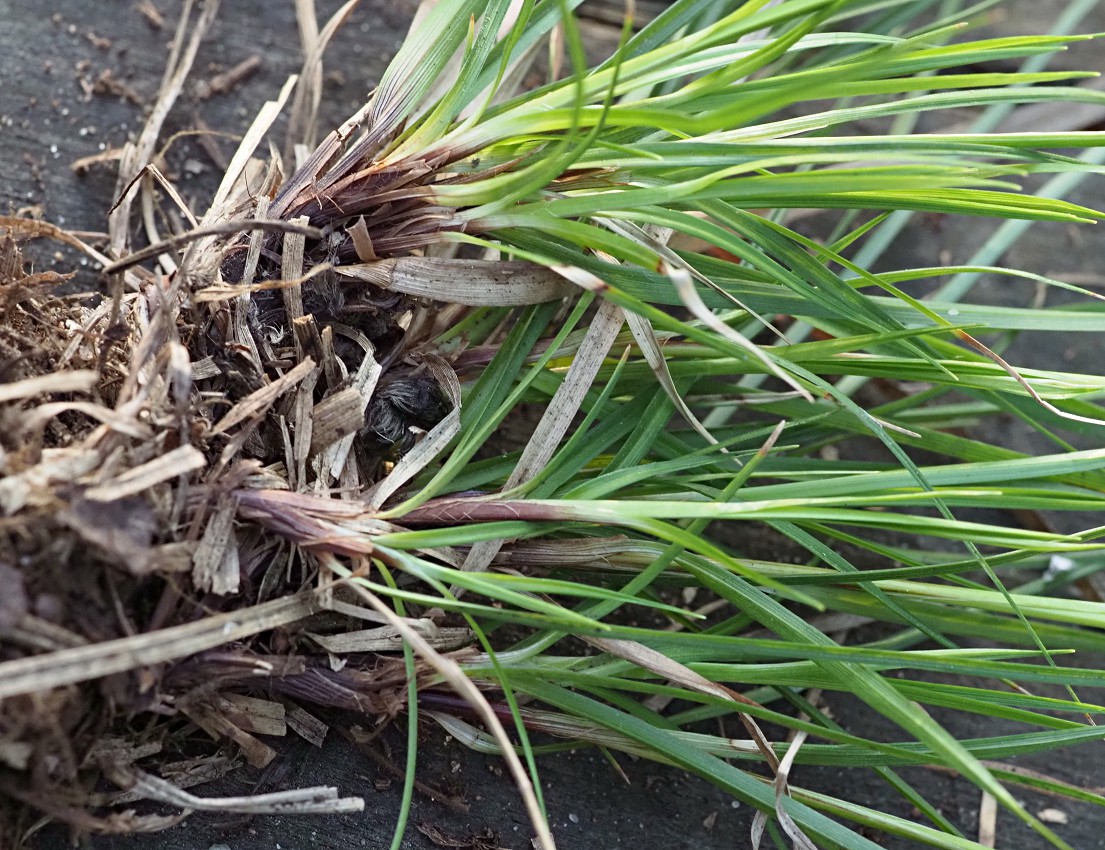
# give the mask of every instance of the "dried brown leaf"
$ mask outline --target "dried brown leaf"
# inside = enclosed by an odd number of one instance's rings
[[[286,373],[240,401],[211,429],[213,434],[223,433],[236,425],[265,413],[278,398],[309,376],[316,368],[314,361],[308,358],[298,364]]]
[[[241,797],[201,798],[188,793],[169,782],[133,768],[115,768],[111,779],[122,787],[136,790],[145,798],[177,806],[188,811],[192,810],[247,814],[274,814],[291,815],[359,812],[364,809],[364,801],[360,798],[339,798],[337,788],[322,786]]]
[[[41,655],[0,663],[0,699],[97,679],[106,676],[183,658],[275,628],[295,622],[321,610],[322,591],[314,591],[272,601],[168,628]]]
[[[206,460],[202,452],[191,446],[182,446],[131,469],[111,479],[85,491],[84,497],[91,501],[109,502],[127,498],[144,492],[159,483],[186,475],[205,466]]]
[[[56,392],[89,392],[98,384],[100,376],[98,372],[90,370],[79,370],[44,374],[21,380],[0,384],[0,404]]]
[[[195,587],[220,595],[225,595],[239,592],[240,572],[238,542],[234,530],[236,502],[232,496],[223,496],[213,512],[192,558],[192,579]]]
[[[535,264],[518,261],[495,261],[422,257],[404,257],[368,263],[343,265],[336,269],[338,276],[370,283],[385,289],[442,302],[475,306],[523,306],[555,300],[571,295],[574,288],[554,272]]]
[[[329,730],[328,725],[296,704],[285,704],[285,718],[288,728],[316,747],[321,747]]]
[[[361,394],[357,389],[350,387],[325,398],[314,407],[311,416],[313,425],[311,446],[310,450],[312,454],[322,451],[344,437],[354,434],[365,426],[365,406]]]

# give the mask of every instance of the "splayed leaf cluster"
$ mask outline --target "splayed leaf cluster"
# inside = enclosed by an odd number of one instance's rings
[[[1021,782],[1105,805],[1097,792],[1015,772],[995,760],[1100,740],[1099,708],[1073,689],[1105,682],[1105,671],[1062,666],[1065,650],[1104,648],[1105,603],[1046,595],[1096,572],[1101,534],[994,523],[964,510],[1099,511],[1105,502],[1105,451],[1073,451],[1066,437],[1100,437],[1105,378],[1009,363],[990,340],[1025,328],[1062,333],[1105,331],[1096,295],[1071,283],[993,266],[996,241],[963,266],[872,271],[881,251],[916,211],[1080,223],[1101,215],[1061,197],[1105,158],[1101,135],[1073,127],[1033,133],[915,133],[921,113],[969,109],[987,124],[1009,104],[1103,100],[1075,74],[1042,67],[1069,35],[959,40],[959,17],[917,23],[919,13],[956,5],[900,0],[676,1],[643,26],[627,23],[615,54],[591,69],[571,12],[579,3],[440,0],[407,39],[368,104],[297,163],[250,160],[297,84],[292,125],[303,131],[319,94],[321,49],[355,4],[346,4],[306,46],[305,73],[262,109],[207,211],[187,231],[128,254],[130,191],[150,192],[141,174],[214,7],[179,29],[164,87],[144,133],[124,157],[108,257],[50,226],[4,219],[8,229],[65,239],[102,263],[114,288],[102,303],[51,298],[52,277],[26,274],[10,240],[0,250],[1,579],[15,589],[0,606],[0,795],[11,812],[41,811],[86,830],[156,829],[169,824],[119,810],[139,797],[193,810],[188,759],[173,732],[197,729],[259,766],[278,756],[263,737],[293,731],[318,744],[338,710],[385,719],[408,712],[408,806],[421,712],[473,747],[504,754],[545,849],[553,846],[540,795],[532,734],[576,741],[672,763],[702,775],[758,809],[752,840],[778,829],[798,846],[875,847],[860,829],[868,825],[936,847],[978,847],[894,771],[899,765],[932,764],[967,778],[1061,848],[1064,842],[1028,813],[1007,786]],[[924,825],[801,786],[801,764],[867,765],[921,811]],[[1086,299],[1060,311],[962,302],[981,273],[1025,277]],[[819,690],[849,692],[899,727],[904,741],[875,741],[821,709]],[[1008,414],[1054,441],[1055,453],[1031,457],[974,436],[978,421]],[[958,741],[917,703],[1023,722],[1028,732]],[[309,788],[294,799],[206,800],[220,811],[346,811],[358,804]],[[554,50],[545,84],[520,85],[553,29],[571,67]],[[500,435],[533,406],[541,418],[519,445]],[[735,742],[701,723],[730,714],[749,737]],[[840,636],[840,622],[884,625],[875,638]],[[205,780],[229,771],[237,757],[207,754]],[[824,232],[804,231],[808,210],[834,211]],[[1013,182],[1031,174],[1055,174],[1037,195]],[[770,739],[761,721],[795,732],[789,744]],[[1026,63],[1018,72],[979,72],[994,61]],[[1058,29],[1072,29],[1088,5],[1076,2]],[[100,776],[121,787],[111,795],[87,793]],[[923,681],[919,673],[969,678],[970,685]],[[920,286],[951,274],[953,282],[924,298]],[[833,457],[858,440],[867,459]],[[1066,686],[1060,696],[1032,692],[1037,683]],[[772,773],[769,785],[744,763],[753,759]]]

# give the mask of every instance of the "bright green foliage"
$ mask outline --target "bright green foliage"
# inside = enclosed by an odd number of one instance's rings
[[[1081,690],[1105,685],[1105,669],[1067,667],[1068,651],[1105,649],[1105,605],[1067,592],[1101,567],[1102,528],[1063,534],[980,520],[969,508],[1100,513],[1105,507],[1105,450],[1073,451],[1070,440],[1099,444],[1105,432],[1105,377],[1009,364],[990,348],[1017,330],[1102,333],[1105,311],[1092,293],[1037,273],[994,266],[1021,226],[1004,228],[965,266],[870,271],[913,212],[1083,223],[1102,215],[1061,199],[1083,176],[1098,181],[1105,137],[1095,132],[914,133],[922,112],[967,109],[982,128],[1011,104],[1103,100],[1105,94],[1076,86],[1083,74],[1046,72],[1044,59],[1075,36],[972,39],[952,4],[912,0],[678,0],[596,69],[586,69],[567,1],[525,3],[519,20],[496,40],[510,4],[441,0],[429,25],[401,54],[378,94],[374,114],[398,131],[377,159],[396,170],[408,162],[445,162],[424,195],[442,224],[428,243],[464,242],[549,266],[592,292],[577,306],[479,307],[440,340],[442,352],[485,346],[494,354],[466,377],[460,435],[385,514],[412,529],[376,539],[382,558],[420,583],[370,584],[396,601],[459,612],[481,627],[495,651],[467,664],[468,673],[553,710],[515,709],[519,727],[683,765],[828,847],[874,848],[855,828],[864,824],[935,847],[977,848],[892,771],[899,764],[936,764],[957,770],[1062,848],[1063,842],[1021,807],[1008,785],[1042,787],[1102,806],[1100,795],[983,764],[1030,751],[1094,745],[1103,708]],[[931,818],[922,826],[802,788],[801,768],[783,797],[745,768],[762,753],[703,731],[702,720],[738,712],[811,735],[795,762],[873,769]],[[537,474],[514,474],[522,454],[499,451],[495,428],[523,402],[547,404],[577,367],[596,331],[585,308],[606,300],[633,316],[599,359],[591,384],[570,398],[575,425],[555,435]],[[982,274],[1025,277],[1084,297],[1061,311],[970,303],[970,284]],[[901,728],[895,744],[869,740],[805,701],[808,688],[851,693]],[[536,90],[503,94],[518,59],[560,24],[574,69]],[[711,535],[722,525],[759,524],[807,555],[802,565],[754,556]],[[1022,732],[985,739],[958,741],[924,710],[927,705],[1015,721]],[[1007,416],[1051,441],[1051,453],[1032,458],[986,440],[985,422]],[[886,623],[879,640],[840,644],[820,629],[817,615],[829,611]],[[789,210],[842,209],[837,230],[821,242],[799,233]],[[458,83],[435,104],[422,104],[436,72],[457,49],[465,54]],[[634,642],[627,655],[571,655],[567,634]],[[909,389],[897,400],[865,409],[871,380]],[[859,439],[872,461],[834,461],[835,447]],[[466,572],[455,565],[488,544],[499,559]],[[454,718],[449,731],[475,746],[490,747],[487,737]],[[708,619],[682,605],[686,588],[695,588],[694,605],[725,601]],[[643,605],[654,627],[630,627],[618,610]],[[972,686],[924,683],[920,671],[970,678]],[[643,647],[668,658],[679,676],[632,655]],[[951,274],[954,284],[927,298],[917,284]],[[1017,188],[1034,173],[1056,175],[1036,195]],[[695,676],[745,693],[751,705],[696,683]],[[1072,28],[1093,3],[1073,3],[1058,27]],[[978,72],[997,61],[1024,61],[1024,73]],[[495,632],[507,622],[528,636],[513,645]],[[450,498],[476,488],[485,499]]]

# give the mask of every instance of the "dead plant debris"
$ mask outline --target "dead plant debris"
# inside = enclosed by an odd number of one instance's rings
[[[407,685],[398,632],[356,606],[334,581],[319,573],[312,550],[346,550],[332,535],[343,520],[363,524],[367,507],[347,500],[348,510],[322,524],[300,511],[381,481],[399,458],[448,411],[449,400],[429,367],[402,351],[404,296],[388,296],[344,322],[340,306],[326,312],[313,303],[319,292],[304,285],[312,313],[281,299],[281,290],[261,289],[186,305],[166,277],[138,272],[139,287],[110,301],[59,299],[51,292],[67,275],[26,272],[15,234],[40,236],[40,226],[8,219],[0,241],[0,581],[0,814],[10,847],[39,813],[65,821],[80,831],[114,832],[165,828],[193,810],[290,813],[353,810],[363,804],[325,788],[228,800],[201,800],[180,789],[199,780],[174,768],[198,753],[178,745],[189,727],[210,737],[209,759],[230,743],[249,764],[262,768],[277,756],[263,738],[295,733],[320,746],[328,728],[311,707],[348,709],[373,718],[390,718],[404,705]],[[411,624],[443,651],[470,643],[468,631],[418,619]],[[183,813],[170,817],[115,809],[142,799],[175,806]],[[304,501],[244,498],[298,494]],[[191,285],[207,281],[195,265]],[[290,536],[269,533],[274,528],[296,529]]]
[[[215,2],[190,19],[188,5],[171,50],[170,66],[139,141],[76,165],[118,163],[120,199],[109,224],[111,246],[102,253],[58,227],[11,216],[0,221],[0,584],[0,847],[18,846],[44,817],[65,822],[77,833],[147,831],[170,827],[193,811],[306,813],[358,811],[364,802],[323,787],[216,800],[182,790],[215,779],[243,762],[262,768],[278,755],[266,740],[293,733],[320,747],[331,726],[318,712],[343,708],[376,722],[395,716],[408,697],[400,631],[358,601],[315,557],[324,551],[360,557],[372,551],[371,533],[394,529],[372,515],[423,463],[412,450],[442,428],[454,434],[459,385],[449,363],[424,348],[437,322],[425,294],[390,287],[424,210],[403,195],[411,174],[386,173],[365,183],[347,181],[334,203],[320,205],[306,183],[279,191],[280,165],[257,166],[248,159],[276,113],[266,114],[243,143],[212,209],[192,230],[163,238],[146,220],[149,249],[135,251],[128,245],[132,194],[147,204],[166,189],[164,177],[149,168],[164,117],[179,94]],[[19,241],[42,238],[64,241],[102,264],[111,290],[107,297],[59,298],[53,291],[70,276],[26,270]],[[406,625],[439,652],[465,652],[472,635],[429,619],[411,619]],[[252,56],[199,88],[201,98],[231,90],[261,66]],[[141,100],[109,69],[85,84],[85,92]],[[365,222],[368,190],[396,192],[389,217]],[[363,263],[365,279],[337,279],[336,264]],[[164,22],[153,3],[137,8],[155,30]],[[430,687],[433,670],[418,662],[419,685]],[[448,846],[491,847],[490,837]],[[374,503],[352,498],[373,491]],[[544,280],[554,298],[560,283]]]

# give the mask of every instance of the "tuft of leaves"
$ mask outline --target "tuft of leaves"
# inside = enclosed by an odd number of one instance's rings
[[[408,718],[408,779],[393,847],[405,830],[420,718],[427,715],[462,742],[505,757],[544,849],[553,847],[539,788],[536,754],[565,740],[651,758],[696,772],[754,808],[753,846],[766,831],[799,847],[875,848],[866,827],[936,848],[980,848],[895,770],[920,763],[964,776],[1057,847],[1069,846],[1016,799],[1024,786],[1102,806],[1098,792],[1014,769],[1005,759],[1099,742],[1103,709],[1082,694],[1105,683],[1105,668],[1068,665],[1069,652],[1105,649],[1105,602],[1086,591],[1101,565],[1102,528],[1059,533],[1045,521],[1051,512],[1096,516],[1105,505],[1105,451],[1074,446],[1101,439],[1105,377],[1014,362],[1003,353],[1015,332],[1102,333],[1100,296],[1071,282],[994,264],[1031,222],[1091,223],[1103,214],[1063,199],[1083,178],[1100,178],[1105,138],[1076,126],[1002,133],[1001,116],[1030,103],[1102,103],[1102,92],[1077,84],[1089,74],[1046,71],[1046,58],[1072,41],[1090,2],[1071,3],[1050,36],[972,38],[971,26],[999,4],[892,0],[677,0],[642,26],[628,18],[614,53],[591,67],[573,15],[580,0],[441,0],[428,8],[366,105],[286,174],[277,161],[259,179],[245,166],[295,84],[260,112],[209,209],[192,230],[125,256],[128,202],[112,216],[114,261],[57,232],[102,262],[117,288],[101,306],[27,299],[41,281],[0,264],[6,316],[48,315],[74,339],[35,339],[36,358],[6,355],[0,493],[10,523],[0,561],[29,600],[58,569],[100,589],[60,647],[25,626],[26,599],[0,612],[19,639],[0,662],[0,730],[5,765],[21,777],[36,729],[20,721],[33,694],[48,693],[57,768],[29,791],[4,778],[3,798],[68,819],[82,829],[160,828],[169,821],[88,815],[89,789],[104,775],[131,793],[193,809],[197,798],[134,766],[143,751],[130,747],[100,771],[93,728],[135,737],[165,731],[167,704],[263,766],[276,754],[250,731],[283,729],[284,702]],[[961,265],[893,269],[887,248],[920,214],[1001,218],[1005,223]],[[921,824],[801,785],[806,763],[871,770],[922,813]],[[159,108],[124,162],[123,186],[136,182],[199,41],[181,24]],[[1062,309],[988,304],[970,289],[982,274],[1031,280],[1079,299]],[[859,699],[900,731],[895,741],[877,740],[830,711],[824,693]],[[958,740],[930,708],[1009,721],[1017,732]],[[303,811],[356,809],[330,789],[307,789],[294,802]],[[303,86],[318,85],[321,48],[352,6],[347,4],[310,46]],[[1000,441],[1010,418],[1051,448],[1029,456]],[[279,811],[284,799],[208,801],[222,810]],[[97,680],[124,675],[136,686],[100,700]],[[711,721],[733,717],[748,739],[721,737]],[[548,42],[542,83],[529,73]]]
[[[1101,601],[1047,597],[1094,567],[1100,531],[1066,534],[981,521],[972,509],[1097,511],[1102,505],[1104,452],[1073,452],[1058,434],[1099,434],[1103,379],[1007,362],[988,339],[1023,328],[1092,332],[1104,328],[1095,293],[1027,271],[991,267],[1011,233],[1003,230],[963,267],[870,270],[913,213],[1088,223],[1102,215],[1060,197],[1102,161],[1102,136],[1075,128],[1033,133],[915,132],[922,114],[971,110],[980,126],[1008,107],[1047,101],[1101,102],[1101,93],[1076,84],[1088,74],[1046,71],[1043,58],[1081,36],[966,38],[959,17],[921,21],[937,4],[832,0],[726,3],[677,2],[639,29],[627,26],[616,54],[590,69],[566,2],[491,3],[479,14],[461,1],[436,5],[434,19],[403,47],[372,101],[368,128],[329,169],[313,162],[277,195],[276,210],[334,233],[363,220],[377,257],[354,263],[352,234],[337,248],[335,273],[346,280],[413,252],[437,258],[424,296],[450,303],[447,269],[471,249],[548,268],[579,288],[576,304],[533,289],[532,306],[486,298],[428,342],[465,378],[459,431],[383,508],[399,529],[374,539],[374,557],[437,590],[429,595],[371,584],[372,592],[462,615],[487,641],[465,672],[504,694],[529,758],[528,730],[665,760],[698,772],[768,814],[799,845],[874,846],[825,814],[939,847],[976,847],[892,771],[908,757],[957,770],[1059,847],[1065,843],[1021,806],[1008,786],[1024,781],[949,732],[917,703],[1017,719],[1041,748],[1100,738],[1075,685],[1102,683],[1105,671],[1064,668],[1064,651],[1100,647]],[[930,818],[924,827],[792,784],[796,764],[855,756]],[[924,298],[917,284],[951,275],[1021,275],[1080,294],[1086,302],[1061,311],[973,304],[963,283]],[[813,688],[852,693],[902,729],[903,741],[885,745],[841,726],[802,695]],[[572,70],[532,90],[509,88],[540,38],[558,26]],[[1007,414],[1058,441],[1056,454],[1027,457],[989,441],[988,418]],[[744,754],[693,724],[730,713],[744,719],[756,743]],[[626,625],[626,605],[685,599],[696,604],[648,628]],[[832,612],[886,624],[874,640],[830,637],[819,624]],[[499,434],[521,404],[544,406],[541,419],[513,453]],[[768,720],[820,743],[777,745],[763,739],[755,721]],[[433,714],[454,735],[486,750],[497,747],[460,718]],[[722,524],[760,525],[769,542],[753,552]],[[921,685],[911,670],[972,676],[974,686]],[[765,759],[777,777],[771,789],[732,760]],[[805,231],[808,210],[838,211],[828,232]],[[1064,697],[1034,695],[1025,683],[1045,679],[1068,688]],[[1075,571],[1025,582],[1061,554]],[[863,461],[834,461],[836,447],[859,439]],[[1055,175],[1044,192],[1022,192],[1020,182],[1033,174]],[[563,640],[583,635],[601,654],[575,655]],[[528,630],[520,642],[495,637],[506,623]],[[426,72],[460,61],[454,84]],[[999,61],[1024,63],[1020,72],[979,72]],[[1086,718],[1056,725],[1043,706]],[[1022,738],[1012,734],[994,745],[1012,755]],[[522,696],[554,711],[516,707]]]

